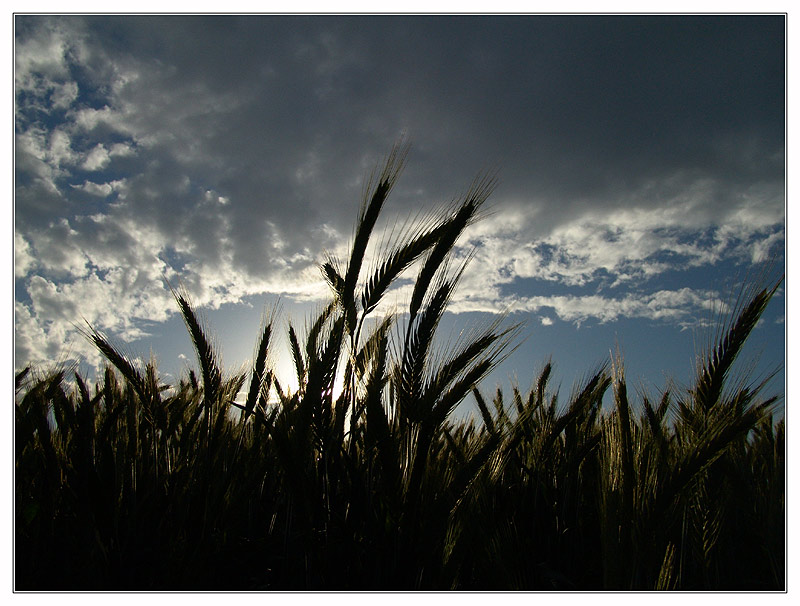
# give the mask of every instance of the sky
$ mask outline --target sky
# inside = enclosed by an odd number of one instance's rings
[[[619,349],[630,386],[652,393],[691,382],[697,359],[745,280],[782,273],[786,258],[785,16],[657,15],[85,16],[15,15],[14,20],[14,369],[77,360],[87,374],[102,360],[78,329],[86,322],[110,336],[124,351],[147,360],[155,354],[163,380],[173,382],[197,362],[169,286],[183,285],[206,320],[228,371],[241,370],[253,353],[264,312],[276,311],[280,331],[291,321],[300,330],[331,294],[318,268],[328,254],[345,258],[368,176],[401,137],[411,143],[406,166],[386,205],[379,232],[459,199],[478,175],[498,175],[486,215],[459,240],[458,253],[473,255],[440,329],[444,342],[471,326],[507,312],[506,323],[523,323],[517,348],[481,386],[486,393],[518,383],[524,391],[549,359],[564,393]],[[781,287],[749,342],[743,361],[756,360],[755,377],[783,366],[786,348],[785,291]],[[278,341],[272,356],[279,374],[289,382],[290,367]],[[391,296],[401,310],[409,280]],[[772,391],[783,391],[785,371],[779,370]]]

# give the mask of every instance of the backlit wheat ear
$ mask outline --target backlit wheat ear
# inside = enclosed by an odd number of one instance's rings
[[[175,293],[176,299],[196,352],[201,371],[205,393],[205,400],[209,403],[217,398],[221,384],[221,373],[214,350],[203,328],[185,294],[181,293]]]
[[[272,325],[271,321],[265,319],[264,324],[259,341],[257,346],[256,355],[252,371],[252,375],[245,406],[245,420],[252,414],[262,392],[266,378],[266,363],[272,329]]]
[[[391,252],[375,271],[365,285],[361,297],[361,303],[364,316],[373,311],[394,280],[423,254],[438,242],[442,231],[441,226],[421,234]]]
[[[299,388],[302,389],[305,382],[306,374],[306,365],[296,332],[290,323],[288,331],[289,343],[298,383]]]
[[[426,259],[416,279],[409,308],[412,321],[418,312],[430,285],[436,274],[452,250],[459,237],[463,232],[475,219],[478,211],[496,186],[496,179],[492,177],[477,180],[466,195],[464,201],[450,217],[442,222],[437,234],[439,238]]]
[[[387,318],[374,332],[363,348],[363,358],[360,374],[364,373],[367,359],[369,359],[371,367],[365,383],[364,407],[367,411],[369,424],[370,409],[372,409],[373,423],[377,423],[381,439],[385,439],[388,428],[381,397],[383,389],[387,381],[386,372],[386,367],[388,343],[388,333],[392,323],[392,318]],[[379,407],[381,414],[376,413]]]
[[[464,343],[455,346],[454,351],[429,372],[429,379],[425,387],[425,393],[435,393],[438,400],[434,406],[435,422],[442,422],[483,377],[514,351],[513,343],[517,338],[522,325],[514,325],[500,330],[500,326],[505,318],[501,315],[494,322],[470,335]],[[491,418],[487,409],[481,411],[485,421]],[[494,423],[490,421],[487,426],[490,432],[494,432]]]
[[[381,352],[381,347],[385,346],[387,340],[387,336],[394,323],[395,319],[393,315],[387,315],[373,331],[356,355],[354,360],[355,364],[354,370],[356,375],[359,379],[364,375],[368,366],[375,364],[375,360],[383,358],[385,362],[386,352]]]
[[[345,284],[340,272],[336,265],[336,261],[331,258],[320,266],[323,276],[326,280],[336,296],[337,300],[341,300],[344,295]]]
[[[20,390],[24,383],[32,367],[29,363],[21,372],[15,374],[15,391]]]
[[[437,286],[426,308],[415,318],[414,322],[410,322],[400,368],[400,399],[404,407],[404,414],[408,416],[409,420],[420,420],[420,411],[425,364],[428,358],[428,353],[433,342],[436,330],[456,283],[443,280],[441,284]]]
[[[217,410],[217,404],[222,402],[222,374],[219,368],[216,355],[189,301],[187,293],[172,291],[175,297],[194,346],[200,367],[203,384],[203,420],[204,432],[209,460],[207,464],[211,464],[210,460],[212,449],[218,434],[218,425],[211,420],[215,414],[224,416],[224,410]]]
[[[305,359],[310,360],[316,355],[317,351],[319,338],[333,314],[336,308],[336,301],[332,301],[322,309],[308,329],[306,337],[306,344]]]
[[[759,291],[747,301],[731,326],[702,363],[694,392],[696,404],[707,410],[717,403],[721,395],[722,387],[729,372],[743,345],[761,317],[769,302],[783,281],[782,277],[772,288]]]
[[[476,385],[472,390],[472,391],[487,431],[492,435],[497,435],[494,420],[479,389]]]
[[[124,378],[128,380],[142,402],[147,406],[147,395],[145,387],[145,380],[130,358],[116,349],[105,336],[89,325],[88,330],[84,334],[97,348],[110,363],[120,371]]]
[[[342,302],[347,320],[347,328],[350,335],[354,333],[356,316],[355,301],[355,289],[361,269],[369,240],[380,212],[403,167],[409,147],[401,141],[392,150],[374,186],[371,178],[368,187],[372,189],[367,202],[363,205],[356,228],[355,236],[341,290]]]

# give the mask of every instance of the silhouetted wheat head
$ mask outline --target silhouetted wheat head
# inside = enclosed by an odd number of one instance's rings
[[[154,361],[141,365],[91,326],[83,331],[108,362],[94,386],[75,372],[71,389],[65,367],[45,374],[29,367],[15,376],[15,585],[17,589],[258,589],[460,589],[465,590],[736,589],[781,590],[785,587],[785,424],[771,420],[777,398],[760,396],[768,381],[730,380],[736,358],[776,290],[777,284],[748,293],[707,351],[691,388],[650,396],[629,391],[621,356],[600,364],[565,397],[552,385],[553,365],[548,358],[526,394],[515,384],[507,400],[499,387],[492,398],[483,395],[478,384],[513,349],[521,329],[501,316],[446,343],[437,332],[471,256],[456,253],[465,228],[478,219],[496,180],[477,178],[465,195],[414,224],[388,229],[372,247],[380,217],[407,157],[408,145],[399,143],[368,182],[346,259],[326,258],[320,267],[332,297],[300,330],[289,324],[286,335],[298,388],[274,372],[277,312],[265,313],[248,371],[226,374],[209,330],[182,289],[173,293],[196,353],[198,372],[191,370],[173,386],[161,382]],[[397,280],[416,271],[407,308],[384,305]],[[458,420],[451,412],[472,394],[478,415]],[[602,406],[610,387],[610,408]]]

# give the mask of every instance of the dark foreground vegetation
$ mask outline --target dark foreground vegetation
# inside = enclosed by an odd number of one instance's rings
[[[403,162],[403,150],[395,150],[366,193],[349,258],[342,266],[331,258],[321,268],[333,291],[332,301],[300,332],[287,328],[300,389],[291,392],[282,386],[268,364],[274,317],[266,318],[250,372],[224,375],[206,330],[183,292],[174,293],[196,350],[199,366],[172,387],[161,382],[155,363],[139,365],[90,327],[85,331],[109,363],[96,386],[63,369],[47,373],[27,369],[16,376],[15,493],[15,589],[28,590],[781,590],[785,589],[784,424],[771,418],[777,399],[760,395],[766,383],[731,377],[731,366],[778,285],[749,291],[699,363],[695,384],[680,393],[664,393],[654,399],[629,393],[620,359],[596,369],[563,400],[549,382],[551,364],[544,365],[529,393],[483,395],[476,386],[509,349],[518,329],[497,323],[479,327],[445,352],[436,346],[434,335],[464,265],[455,267],[451,255],[456,239],[477,216],[492,187],[491,180],[477,181],[462,201],[395,237],[370,269],[361,271],[375,222]],[[367,320],[397,277],[414,264],[419,269],[405,314]],[[453,422],[449,413],[466,398],[475,398],[482,420]],[[610,389],[614,406],[603,410],[602,399]]]

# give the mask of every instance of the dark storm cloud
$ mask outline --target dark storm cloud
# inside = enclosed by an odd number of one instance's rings
[[[666,175],[688,172],[738,184],[783,178],[783,44],[782,17],[248,17],[96,17],[84,24],[87,39],[114,65],[133,65],[140,78],[119,94],[131,111],[125,122],[162,140],[164,154],[177,155],[189,177],[211,177],[209,186],[228,190],[243,205],[263,213],[265,204],[283,225],[301,211],[313,225],[359,190],[346,186],[364,173],[363,158],[379,157],[404,128],[416,144],[413,186],[446,198],[482,167],[494,162],[502,166],[503,197],[558,198],[559,205],[602,202]],[[311,184],[293,177],[304,168],[317,169]]]
[[[287,292],[312,297],[302,286],[324,251],[337,251],[350,233],[366,175],[404,130],[414,144],[407,168],[387,210],[404,216],[462,193],[478,171],[499,167],[501,186],[492,199],[499,214],[476,233],[476,264],[491,288],[532,276],[585,285],[601,267],[618,281],[655,275],[666,268],[663,251],[679,246],[690,263],[711,263],[722,254],[757,255],[782,235],[784,163],[784,17],[372,16],[352,17],[270,16],[17,16],[15,20],[16,86],[16,262],[33,303],[20,318],[44,325],[54,294],[100,292],[105,284],[113,298],[148,280],[154,285],[120,313],[144,319],[159,315],[158,304],[170,305],[160,275],[179,275],[203,303],[214,305],[256,292]],[[689,249],[680,243],[695,229],[712,229],[712,246]],[[541,260],[534,252],[550,246],[569,264]],[[116,263],[137,263],[136,276],[109,273]],[[616,240],[596,236],[597,229],[622,233]]]

